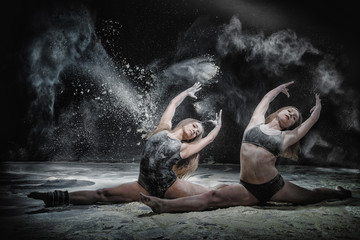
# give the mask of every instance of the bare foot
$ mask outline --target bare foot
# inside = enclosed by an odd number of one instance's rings
[[[352,195],[351,191],[347,190],[340,186],[337,186],[336,189],[337,190],[340,192],[341,196],[338,198],[343,199],[347,198],[352,197]]]
[[[150,207],[153,211],[153,212],[158,213],[162,213],[162,209],[161,205],[163,205],[160,203],[161,199],[155,197],[149,196],[147,196],[140,192],[140,201]]]

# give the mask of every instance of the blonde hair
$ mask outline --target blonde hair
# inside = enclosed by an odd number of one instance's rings
[[[302,116],[300,112],[296,107],[292,106],[286,106],[279,109],[275,112],[266,117],[265,121],[265,125],[266,124],[272,121],[278,114],[280,112],[287,109],[292,108],[296,109],[299,115],[298,120],[291,126],[285,129],[281,129],[284,130],[290,130],[294,129],[300,125],[302,124]],[[300,143],[299,141],[286,148],[279,156],[291,159],[295,161],[299,160],[298,159],[298,152],[300,149]]]
[[[196,170],[198,166],[199,159],[200,153],[196,153],[192,155],[185,159],[181,159],[177,164],[173,166],[173,170],[179,178],[187,178],[191,176]],[[161,131],[166,130],[170,132],[174,132],[178,129],[183,127],[188,124],[195,122],[202,124],[199,120],[194,119],[190,118],[186,118],[178,123],[175,128],[171,130],[170,126],[166,124],[160,126],[147,137],[147,139],[148,139],[155,134]],[[202,137],[203,135],[203,131],[193,139],[189,141],[182,141],[185,142],[195,142],[199,141]]]

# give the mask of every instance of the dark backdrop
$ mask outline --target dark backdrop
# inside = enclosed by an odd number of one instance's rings
[[[290,87],[291,98],[280,95],[271,105],[269,112],[286,105],[298,106],[305,119],[314,103],[314,92],[321,93],[323,108],[319,121],[303,139],[299,163],[328,166],[359,167],[359,46],[359,21],[354,2],[320,1],[212,0],[176,0],[84,1],[12,1],[2,8],[1,21],[1,118],[1,161],[55,160],[86,161],[138,161],[144,141],[144,136],[154,128],[167,104],[171,98],[197,81],[203,83],[203,89],[198,94],[198,100],[186,99],[178,109],[174,123],[186,117],[193,117],[204,121],[208,133],[212,127],[206,121],[212,118],[219,109],[223,109],[223,126],[216,140],[201,153],[201,161],[216,163],[238,163],[240,143],[243,131],[255,106],[265,93],[281,83],[294,80],[295,84]],[[285,159],[280,159],[279,163],[291,163]]]

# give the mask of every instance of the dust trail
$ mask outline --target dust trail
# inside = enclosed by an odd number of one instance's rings
[[[29,116],[30,122],[34,125],[30,133],[29,141],[31,145],[38,141],[38,137],[47,136],[51,131],[52,125],[51,121],[54,115],[54,106],[56,95],[56,87],[61,84],[60,75],[63,70],[68,66],[76,62],[89,45],[93,36],[93,24],[89,12],[82,11],[77,14],[70,14],[64,19],[57,19],[56,16],[46,24],[47,30],[42,33],[34,39],[32,43],[28,46],[28,56],[29,70],[27,81],[33,91],[33,98],[29,110]]]
[[[330,56],[325,56],[319,63],[314,73],[314,79],[316,86],[317,90],[319,90],[321,95],[326,95],[330,93],[332,91],[338,94],[344,94],[344,90],[340,88],[343,81],[343,77],[340,72],[336,70],[335,63],[332,61]]]
[[[119,158],[123,148],[131,146],[134,134],[141,134],[142,139],[155,128],[163,110],[171,99],[168,96],[173,87],[183,90],[196,82],[200,82],[205,86],[213,83],[219,69],[210,56],[206,56],[189,59],[171,65],[156,72],[151,72],[148,66],[142,67],[129,65],[126,61],[120,66],[110,57],[95,32],[94,22],[89,11],[85,10],[74,9],[73,11],[63,12],[54,18],[50,16],[44,32],[36,37],[28,48],[28,60],[30,67],[28,81],[32,88],[35,97],[32,101],[29,111],[29,116],[34,126],[29,138],[29,144],[57,160],[65,159],[92,160],[107,158]],[[107,21],[107,28],[99,31],[107,31],[116,32],[121,26],[117,25],[118,29],[112,29]],[[136,145],[140,145],[140,138]]]
[[[312,150],[314,147],[315,146],[319,146],[328,148],[331,147],[331,144],[322,138],[320,133],[316,131],[311,131],[313,132],[309,132],[306,138],[306,142],[303,143],[302,147],[302,151],[305,157],[310,158],[314,158],[315,155],[313,154]]]
[[[148,105],[147,110],[147,120],[141,123],[141,128],[137,131],[147,132],[157,124],[162,114],[170,100],[182,91],[191,86],[197,82],[201,82],[203,89],[217,83],[217,76],[219,72],[219,68],[216,64],[211,56],[201,56],[195,58],[187,59],[173,64],[163,69],[161,69],[152,75],[153,82],[145,101]],[[184,117],[190,117],[188,113],[185,112],[185,108],[179,107],[176,114]],[[207,111],[214,111],[214,102],[208,102],[206,107]],[[203,118],[206,118],[205,112],[201,111],[196,112]],[[199,104],[198,100],[193,104]],[[197,110],[200,108],[194,108]],[[200,91],[199,95],[201,95]]]
[[[313,47],[309,41],[303,38],[299,38],[296,33],[289,29],[280,31],[273,33],[269,36],[266,36],[261,32],[254,34],[243,33],[242,25],[238,17],[231,17],[230,23],[223,27],[223,33],[218,37],[217,48],[218,53],[223,56],[230,54],[237,54],[241,53],[246,55],[247,62],[257,60],[262,67],[269,73],[267,74],[281,75],[284,69],[291,65],[303,65],[302,58],[306,53],[317,54],[321,52]],[[254,65],[256,62],[252,62]]]
[[[314,91],[318,92],[323,97],[331,102],[336,108],[335,112],[338,119],[338,123],[340,127],[344,130],[353,130],[359,132],[360,130],[360,125],[359,110],[357,106],[359,105],[359,96],[355,93],[353,89],[347,89],[342,86],[344,78],[341,72],[337,70],[335,61],[332,56],[326,55],[319,63],[317,67],[313,70],[314,87]],[[342,117],[346,115],[346,118]]]
[[[119,124],[121,120],[138,119],[142,112],[137,100],[138,92],[128,79],[109,57],[95,33],[94,22],[89,11],[81,6],[70,11],[64,11],[59,7],[54,15],[48,16],[43,32],[35,37],[27,49],[29,67],[27,82],[31,87],[33,96],[28,114],[29,120],[33,126],[29,135],[29,146],[34,149],[38,148],[47,153],[62,152],[61,157],[72,159],[74,154],[78,156],[87,152],[97,152],[99,144],[98,140],[104,138],[107,133],[102,131],[107,126],[106,120],[113,120],[113,124]],[[62,107],[55,112],[55,102]],[[69,100],[68,96],[74,98]]]

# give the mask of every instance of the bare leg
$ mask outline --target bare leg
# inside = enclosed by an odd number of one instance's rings
[[[113,188],[106,188],[93,191],[81,191],[73,192],[69,193],[69,200],[71,204],[77,205],[81,205],[94,204],[98,202],[120,203],[124,203],[136,201],[139,201],[139,193],[142,192],[149,194],[146,190],[140,186],[136,180],[135,182],[125,183]],[[28,197],[41,200],[46,201],[47,193],[33,192],[28,195]]]
[[[173,185],[167,190],[164,197],[172,199],[175,198],[190,196],[207,192],[211,189],[205,187],[198,184],[192,183],[188,181],[177,178],[177,179]]]
[[[284,202],[288,202],[296,204],[308,204],[320,202],[324,200],[331,199],[342,199],[346,198],[351,197],[351,192],[342,188],[343,187],[337,187],[336,189],[322,188],[318,188],[311,190],[304,188],[298,186],[290,182],[286,181],[284,187],[271,198],[272,201]]]
[[[213,208],[226,207],[242,205],[246,206],[249,205],[254,205],[259,202],[255,197],[248,192],[241,184],[235,184],[233,185],[225,186],[216,190],[212,190],[201,194],[188,197],[184,197],[175,199],[162,199],[155,197],[147,196],[143,194],[140,194],[140,201],[149,206],[153,211],[157,213],[168,212],[178,212],[201,211]]]
[[[218,185],[213,186],[215,187],[211,187],[211,190],[214,190],[219,189],[230,185],[226,184],[220,184]]]

